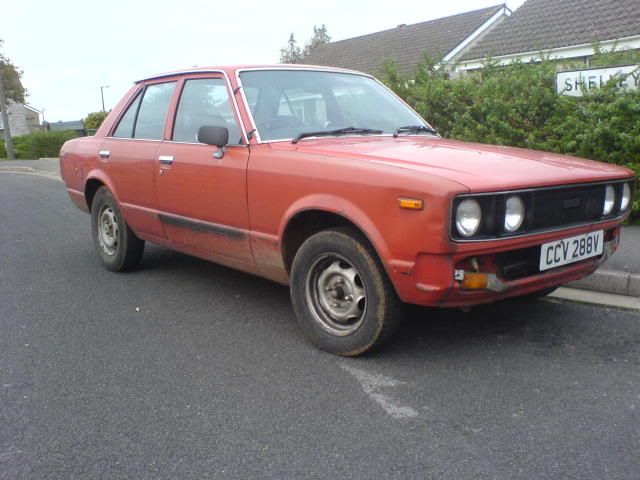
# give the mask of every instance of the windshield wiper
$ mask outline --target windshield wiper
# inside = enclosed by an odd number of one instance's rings
[[[291,140],[291,143],[295,144],[304,138],[320,136],[333,136],[353,134],[381,134],[384,132],[381,130],[365,128],[347,127],[345,128],[325,131],[307,132],[300,133]]]
[[[423,125],[416,125],[412,126],[405,126],[397,128],[394,132],[393,135],[394,138],[397,138],[400,133],[417,133],[415,134],[424,133],[438,135],[438,132],[433,128],[429,126]]]

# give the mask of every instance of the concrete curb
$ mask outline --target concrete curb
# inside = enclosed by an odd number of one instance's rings
[[[635,297],[640,297],[640,274],[634,274],[618,270],[599,269],[591,275],[580,280],[568,284],[567,287],[583,290],[587,290],[619,295]]]
[[[49,172],[41,170],[37,170],[30,167],[16,166],[0,166],[0,173],[15,173],[40,176],[53,179],[61,181],[62,179],[58,173],[54,172]]]
[[[544,299],[547,301],[557,300],[612,307],[630,310],[635,310],[640,311],[640,298],[626,295],[619,295],[597,291],[592,291],[580,289],[561,287]]]
[[[0,166],[0,172],[19,173],[34,173],[35,171],[34,169],[30,167],[18,166]]]

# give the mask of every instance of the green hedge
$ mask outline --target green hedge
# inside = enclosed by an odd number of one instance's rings
[[[40,132],[36,132],[26,135],[13,137],[14,151],[18,159],[36,159],[46,157],[57,157],[62,146],[67,140],[77,137],[77,133],[73,131],[44,131]],[[0,158],[6,158],[7,156],[3,138],[0,141]]]
[[[399,75],[394,65],[390,63],[385,64],[381,73],[381,79],[434,126],[444,137],[477,142],[545,150],[622,165],[630,168],[640,175],[640,91],[620,92],[613,81],[603,89],[585,92],[581,98],[558,95],[555,90],[555,74],[562,66],[545,58],[534,64],[515,63],[505,67],[499,67],[489,61],[482,71],[451,78],[442,65],[438,65],[427,58],[418,68],[413,78],[405,78]],[[623,57],[617,52],[616,63],[640,63],[640,53],[632,52]],[[640,221],[640,199],[636,199],[633,216]],[[607,65],[607,53],[601,53],[595,58],[602,64]]]

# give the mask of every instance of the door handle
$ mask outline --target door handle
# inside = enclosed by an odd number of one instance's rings
[[[174,159],[175,158],[171,155],[162,155],[158,157],[159,162],[164,165],[170,165],[173,163]]]
[[[103,150],[99,151],[99,157],[102,159],[108,159],[110,155],[110,151],[106,150]]]

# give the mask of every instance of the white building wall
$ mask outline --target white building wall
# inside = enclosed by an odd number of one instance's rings
[[[30,109],[23,104],[20,104],[9,101],[7,111],[12,137],[15,136],[25,135],[32,132],[40,129],[39,124],[39,117],[38,113]],[[1,117],[0,118],[0,130],[4,130]]]

